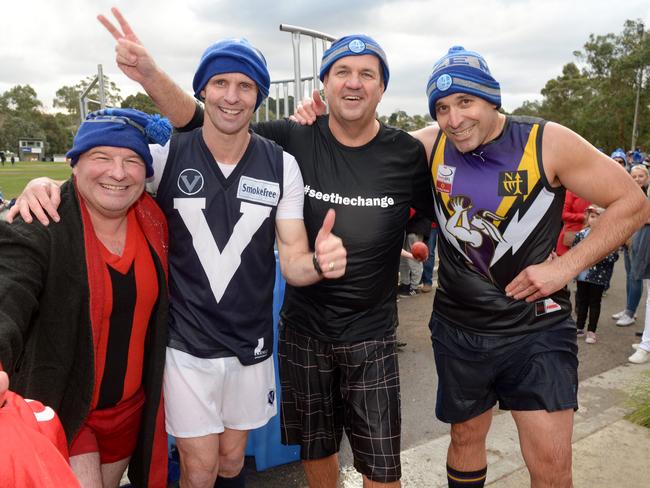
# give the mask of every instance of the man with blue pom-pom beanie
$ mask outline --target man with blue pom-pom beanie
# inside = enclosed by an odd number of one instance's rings
[[[68,155],[73,169],[71,178],[62,185],[59,208],[60,222],[49,225],[0,222],[0,365],[7,371],[16,392],[51,406],[61,419],[66,434],[72,468],[82,486],[117,486],[127,465],[133,487],[166,487],[167,442],[164,427],[162,386],[167,338],[167,229],[164,215],[150,196],[144,192],[145,178],[154,174],[149,143],[166,144],[172,130],[167,120],[131,109],[108,109],[90,114],[80,126]]]

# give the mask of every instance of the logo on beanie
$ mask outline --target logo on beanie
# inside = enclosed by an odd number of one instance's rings
[[[189,167],[181,172],[178,178],[177,184],[180,191],[189,196],[197,194],[198,192],[202,190],[204,183],[204,178],[200,172]]]
[[[366,47],[365,43],[362,40],[358,39],[353,39],[348,43],[348,47],[351,52],[355,53],[359,53],[364,51]]]
[[[450,75],[448,74],[444,74],[439,77],[438,78],[436,82],[436,87],[441,91],[445,91],[451,87],[452,83],[452,79]]]

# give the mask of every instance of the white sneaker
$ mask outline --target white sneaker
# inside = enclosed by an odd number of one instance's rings
[[[644,350],[645,349],[638,348],[635,353],[628,358],[628,361],[632,363],[638,364],[642,364],[648,362],[650,359],[650,353]]]
[[[625,313],[617,320],[616,325],[620,327],[626,327],[631,325],[635,323],[635,318],[630,316]]]
[[[640,345],[639,343],[634,343],[633,345],[632,343],[632,347],[634,350],[638,350]]]
[[[619,312],[612,315],[612,319],[618,320],[619,319],[624,315],[625,315],[626,310],[623,310]]]
[[[594,344],[597,342],[597,338],[595,332],[589,331],[588,331],[586,335],[585,342],[588,344]]]

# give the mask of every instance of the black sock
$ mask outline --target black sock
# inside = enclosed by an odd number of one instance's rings
[[[242,469],[238,475],[232,478],[226,478],[218,476],[215,484],[215,488],[245,488],[245,480],[244,469]]]
[[[485,483],[487,470],[487,465],[485,468],[475,471],[459,471],[452,468],[447,463],[447,470],[448,488],[483,488]]]

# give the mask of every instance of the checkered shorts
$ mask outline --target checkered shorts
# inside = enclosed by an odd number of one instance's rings
[[[355,468],[371,480],[384,483],[396,481],[401,478],[400,451],[401,418],[400,413],[400,388],[396,347],[396,336],[392,334],[382,339],[346,344],[322,342],[281,324],[278,352],[281,383],[281,425],[283,444],[301,444],[301,458],[307,460],[324,458],[338,452],[344,428],[351,445]]]

